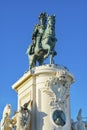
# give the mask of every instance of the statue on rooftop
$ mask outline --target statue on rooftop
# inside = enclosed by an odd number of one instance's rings
[[[82,119],[83,119],[82,114],[82,109],[80,108],[77,115],[77,121],[76,122],[72,122],[71,127],[72,125],[72,130],[86,130],[85,123]]]
[[[75,126],[77,126],[76,130],[86,130],[85,125],[85,124],[82,120],[82,109],[80,108],[78,112],[77,119],[77,125]]]
[[[10,118],[11,112],[11,105],[9,104],[7,104],[4,109],[3,114],[3,116],[1,122],[1,130],[12,130],[12,119]]]
[[[78,121],[82,121],[82,109],[80,108],[78,112],[77,119]]]
[[[41,24],[37,24],[34,29],[32,37],[32,42],[29,47],[28,46],[27,52],[29,59],[30,65],[30,69],[36,66],[36,61],[40,62],[39,63],[39,65],[42,65],[45,59],[50,55],[50,64],[53,64],[54,63],[53,58],[56,54],[57,54],[55,50],[54,51],[55,44],[57,40],[55,36],[55,17],[54,15],[50,16],[49,16],[44,12],[45,13],[41,13],[39,17],[40,23]]]

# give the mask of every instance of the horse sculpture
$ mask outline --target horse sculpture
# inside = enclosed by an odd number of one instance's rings
[[[54,63],[53,58],[56,54],[57,54],[55,50],[54,51],[55,44],[57,40],[55,37],[55,17],[53,14],[52,16],[48,16],[48,23],[46,28],[43,34],[41,41],[41,48],[38,48],[37,46],[37,42],[36,45],[33,49],[34,49],[34,54],[30,54],[30,50],[32,46],[32,43],[27,50],[28,57],[30,62],[30,69],[36,66],[36,61],[38,61],[40,66],[41,65],[42,65],[45,59],[50,55],[50,64],[53,64]]]

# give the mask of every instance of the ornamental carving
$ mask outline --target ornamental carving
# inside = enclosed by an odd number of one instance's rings
[[[59,71],[61,72],[57,72],[56,75],[51,77],[47,79],[45,83],[45,87],[43,88],[43,92],[50,96],[50,100],[51,98],[50,102],[50,106],[53,107],[64,108],[64,105],[66,105],[66,100],[69,96],[69,91],[70,87],[69,89],[70,83],[67,79],[67,75],[65,71]]]

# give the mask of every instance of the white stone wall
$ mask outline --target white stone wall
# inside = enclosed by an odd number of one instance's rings
[[[17,91],[18,95],[18,109],[25,103],[29,100],[32,100],[33,102],[32,111],[31,130],[71,130],[71,126],[70,107],[70,86],[74,81],[74,79],[72,75],[66,68],[56,65],[45,65],[37,67],[34,68],[30,71],[23,75],[23,76],[18,82],[13,85],[13,89],[14,89]],[[64,113],[66,118],[66,122],[64,126],[62,127],[58,125],[55,124],[52,118],[53,118],[53,115],[52,115],[55,110],[62,110]]]
[[[36,78],[36,130],[44,130],[48,129],[52,130],[56,129],[67,130],[67,129],[69,130],[71,129],[71,125],[70,108],[70,85],[74,80],[72,75],[64,68],[57,66],[53,65],[51,66],[47,65],[49,66],[44,66],[38,67],[33,70],[34,71],[34,75]],[[66,120],[66,124],[62,127],[55,125],[55,124],[52,119],[52,112],[57,109],[63,110],[64,114],[65,112]],[[60,103],[60,102],[64,102],[65,103]],[[53,104],[51,103],[54,102]],[[57,100],[57,104],[56,102]],[[62,101],[59,101],[60,100]]]

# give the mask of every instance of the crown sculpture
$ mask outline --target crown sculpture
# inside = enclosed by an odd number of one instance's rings
[[[55,15],[49,15],[45,12],[44,12],[39,15],[39,24],[35,25],[34,30],[32,36],[32,42],[29,46],[27,50],[27,54],[29,59],[29,69],[17,82],[12,85],[12,88],[17,92],[18,96],[18,108],[15,112],[13,116],[11,116],[11,109],[12,109],[10,104],[6,104],[6,105],[3,112],[1,123],[1,130],[87,130],[87,122],[83,121],[82,118],[82,109],[80,109],[77,116],[77,120],[76,122],[71,119],[70,108],[70,85],[74,82],[74,78],[73,76],[66,67],[54,64],[54,56],[58,54],[55,50],[55,46],[57,41],[55,34]],[[50,60],[49,64],[44,64],[44,60],[50,56]],[[37,67],[37,61],[39,65]]]

